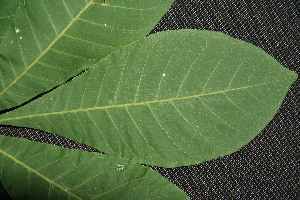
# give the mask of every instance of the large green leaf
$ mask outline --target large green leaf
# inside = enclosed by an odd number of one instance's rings
[[[238,40],[217,32],[193,30],[179,30],[155,34],[125,47],[118,52],[98,62],[96,66],[78,78],[42,98],[27,105],[15,111],[0,116],[0,123],[40,129],[53,133],[59,134],[95,147],[111,155],[117,155],[141,163],[167,167],[171,167],[195,164],[229,154],[241,148],[251,140],[266,126],[276,113],[291,85],[297,77],[294,73],[281,66],[277,61],[262,50],[248,43]]]
[[[1,11],[3,7],[10,10],[3,12],[4,17],[10,17],[9,13],[15,12],[13,23],[7,20],[0,24],[4,29],[0,34],[4,34],[0,48],[0,110],[18,105],[32,98],[38,94],[46,91],[62,83],[72,76],[76,75],[82,70],[90,67],[98,60],[110,54],[120,47],[128,44],[147,35],[164,14],[170,7],[174,0],[153,0],[149,1],[139,0],[107,0],[105,5],[94,5],[94,1],[74,0],[50,0],[23,0],[16,9],[16,3],[10,5],[8,0],[0,3]]]
[[[103,199],[107,200],[124,199],[188,199],[185,193],[152,169],[139,165],[133,163],[127,160],[97,153],[93,153],[76,150],[64,149],[60,147],[28,141],[24,139],[15,139],[5,136],[0,136],[0,178],[1,182],[12,198],[18,200],[31,199],[35,199],[39,200],[44,199],[58,200],[69,199]]]

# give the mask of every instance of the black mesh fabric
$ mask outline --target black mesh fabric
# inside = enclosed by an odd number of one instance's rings
[[[298,80],[290,89],[278,113],[265,129],[252,141],[236,153],[197,165],[170,169],[149,166],[185,191],[191,199],[300,199],[299,188],[299,150],[300,122],[299,118],[300,106],[300,85]],[[251,43],[265,50],[287,68],[299,74],[300,70],[299,60],[300,56],[299,39],[299,0],[275,0],[271,1],[263,0],[240,0],[236,1],[214,0],[177,0],[169,11],[151,33],[152,34],[160,31],[186,28],[193,29],[201,29],[220,31],[231,36]],[[93,148],[59,136],[32,129],[3,126],[0,129],[0,134],[21,137],[37,141],[59,145],[68,148],[77,148],[89,151],[98,151]],[[0,199],[5,200],[9,199],[4,189],[0,187]]]

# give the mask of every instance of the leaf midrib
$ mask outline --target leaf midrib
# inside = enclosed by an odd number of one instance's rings
[[[239,87],[240,88],[227,89],[209,93],[203,93],[195,95],[181,97],[177,97],[165,99],[148,101],[130,103],[124,104],[112,105],[96,107],[93,107],[81,109],[69,110],[57,112],[45,113],[30,115],[26,115],[22,116],[3,119],[0,119],[0,122],[14,120],[28,118],[43,116],[54,115],[70,113],[83,112],[91,111],[96,110],[104,110],[112,108],[122,108],[126,107],[144,105],[158,103],[169,102],[188,99],[196,98],[204,96],[215,95],[227,92],[235,91],[240,90],[257,87],[270,84],[281,81],[285,80],[290,79],[289,77],[284,79],[280,79],[264,83],[254,85]]]
[[[64,37],[65,32],[73,25],[82,14],[82,13],[86,11],[86,10],[89,6],[91,4],[92,0],[88,3],[88,4],[84,6],[84,7],[71,21],[68,25],[49,45],[32,63],[17,77],[5,88],[0,92],[0,96],[1,95],[4,93],[11,87],[21,78],[38,62],[51,48],[63,35]]]
[[[24,163],[13,156],[9,154],[2,150],[0,150],[0,154],[1,153],[15,162],[19,164],[23,167],[37,175],[46,181],[53,185],[54,185],[60,189],[64,192],[68,193],[69,194],[77,199],[83,200],[83,199],[75,194],[68,190],[65,190],[65,188],[52,180],[48,178],[42,174],[38,172],[29,166]]]

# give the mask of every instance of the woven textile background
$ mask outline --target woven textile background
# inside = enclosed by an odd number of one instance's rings
[[[184,190],[191,199],[300,199],[299,186],[299,173],[300,115],[300,84],[299,79],[290,89],[279,111],[275,117],[269,124],[253,141],[237,152],[231,155],[193,166],[170,169],[151,167]],[[151,33],[172,29],[180,29],[184,28],[220,31],[239,39],[244,40],[262,48],[276,59],[283,65],[299,74],[300,70],[300,34],[300,14],[299,10],[300,2],[296,0],[235,0],[177,0],[169,11]],[[94,149],[59,136],[25,128],[7,127],[0,126],[0,134],[27,138],[32,140],[59,145],[69,148],[78,148],[89,151],[95,151]],[[4,190],[0,185],[0,200],[10,199]]]

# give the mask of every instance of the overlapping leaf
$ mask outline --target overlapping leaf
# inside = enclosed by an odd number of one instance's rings
[[[134,162],[167,167],[171,167],[195,164],[232,153],[242,147],[255,137],[269,122],[277,111],[288,89],[296,78],[295,74],[280,65],[277,61],[260,49],[248,43],[231,38],[221,33],[193,30],[180,30],[155,34],[132,44],[98,62],[96,66],[77,79],[63,86],[42,98],[14,111],[0,117],[0,123],[35,128],[62,135],[93,146],[111,155],[117,155],[129,159]]]
[[[21,139],[17,140],[6,136],[0,136],[0,179],[5,188],[13,199],[32,199],[30,200],[50,199],[121,199],[188,199],[184,192],[182,191],[173,184],[151,169],[146,167],[135,164],[127,160],[119,158],[96,153],[85,152],[77,150],[64,149],[60,147],[28,141]]]
[[[128,44],[147,35],[155,25],[171,6],[173,0],[153,0],[149,1],[139,0],[108,0],[106,5],[95,5],[94,1],[80,0],[63,0],[59,1],[37,0],[23,1],[7,1],[1,2],[0,10],[5,9],[3,16],[0,14],[1,35],[2,39],[0,47],[0,110],[16,106],[32,98],[37,95],[50,89],[62,83],[82,70],[90,67],[98,60],[110,54],[120,47]],[[9,20],[10,16],[14,16],[14,20]]]

